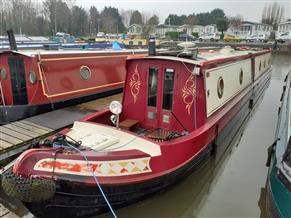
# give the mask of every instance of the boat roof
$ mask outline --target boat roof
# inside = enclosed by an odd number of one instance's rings
[[[33,57],[37,55],[48,55],[67,54],[100,54],[104,53],[108,54],[113,53],[130,53],[134,54],[136,53],[147,52],[147,50],[143,49],[126,49],[118,50],[118,51],[110,49],[96,50],[64,50],[58,49],[60,50],[29,50],[21,51],[23,50],[17,51],[13,51],[9,50],[0,52],[1,53],[11,52],[19,54],[30,57]]]
[[[145,56],[144,58],[158,59],[162,59],[167,60],[176,61],[198,65],[202,65],[203,62],[214,60],[234,57],[270,51],[269,49],[257,50],[251,49],[239,50],[235,50],[226,46],[225,48],[213,50],[214,49],[207,49],[199,50],[198,54],[197,59],[185,58],[174,56],[166,56],[162,55],[154,56]],[[8,50],[10,51],[4,51],[0,52],[1,53],[11,52],[19,54],[30,57],[33,57],[37,55],[56,55],[60,54],[64,55],[66,54],[70,55],[75,54],[104,54],[104,53],[109,54],[128,53],[133,55],[137,53],[145,53],[148,51],[145,49],[124,49],[116,51],[111,49],[95,50],[64,50],[58,49],[60,50],[36,50],[14,51]],[[129,59],[134,59],[138,57],[133,57]]]
[[[236,50],[227,48],[227,49],[223,48],[219,50],[207,50],[199,51],[198,55],[196,59],[186,58],[174,56],[164,56],[160,55],[154,56],[146,56],[141,58],[143,59],[157,59],[168,60],[186,63],[192,64],[200,66],[204,63],[208,61],[216,60],[225,58],[229,58],[242,56],[246,55],[259,53],[271,51],[269,49],[259,50],[254,50],[250,49],[246,50]],[[131,59],[141,59],[136,57],[135,57],[129,58]]]
[[[235,49],[229,50],[224,50],[224,48],[223,48],[219,50],[213,50],[203,51],[198,54],[198,57],[204,60],[213,60],[222,58],[226,58],[231,57],[240,56],[257,53],[262,51],[246,50],[241,51],[239,50],[233,50]]]

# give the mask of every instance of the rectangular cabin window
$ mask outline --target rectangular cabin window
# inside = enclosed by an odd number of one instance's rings
[[[172,108],[173,95],[174,83],[174,76],[175,74],[174,69],[167,69],[165,70],[164,79],[164,83],[163,100],[163,109],[167,110],[171,110]]]
[[[157,93],[158,75],[158,69],[156,68],[149,68],[149,72],[148,87],[148,106],[156,107],[157,103]]]

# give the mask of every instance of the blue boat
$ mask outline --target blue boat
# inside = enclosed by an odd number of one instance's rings
[[[269,166],[269,169],[267,181],[267,193],[266,206],[269,217],[274,217],[291,218],[291,98],[291,70],[286,77],[281,98],[281,105],[279,109],[277,126],[275,138],[275,142],[269,147],[268,151],[268,155],[267,166]]]

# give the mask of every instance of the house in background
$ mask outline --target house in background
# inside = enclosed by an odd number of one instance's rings
[[[278,32],[286,32],[291,31],[291,20],[289,20],[278,24]]]
[[[189,35],[191,35],[192,31],[192,26],[187,24],[183,24],[185,25],[182,25],[178,27],[177,28],[177,32],[181,32],[185,33]]]
[[[157,26],[156,25],[155,32],[156,36],[161,37],[165,37],[166,32],[178,32],[178,26],[172,25],[168,25],[162,24]]]
[[[178,32],[185,33],[189,35],[191,35],[195,32],[199,34],[199,35],[217,33],[218,31],[216,24],[212,24],[204,26],[198,25],[190,25],[186,24],[179,26],[169,25],[165,25],[164,24],[156,26],[155,31],[157,37],[165,37],[166,32]],[[226,32],[227,34],[236,35],[246,36],[258,34],[265,34],[270,35],[270,34],[273,29],[272,25],[247,21],[243,21],[240,26],[236,27],[230,26]],[[279,24],[279,31],[286,31],[291,30],[291,21],[289,21]]]
[[[161,37],[165,37],[165,34],[168,32],[178,32],[185,33],[189,35],[190,35],[195,32],[199,34],[200,35],[213,33],[217,32],[217,28],[215,24],[207,25],[208,26],[195,25],[191,25],[185,24],[180,26],[170,25],[165,25],[164,24],[156,26],[155,31],[156,36]]]
[[[265,33],[266,34],[270,34],[270,33],[273,29],[272,25],[247,21],[243,21],[240,27],[240,35],[252,35]]]
[[[197,35],[201,35],[204,34],[204,26],[200,25],[194,25],[192,28],[192,32],[197,33],[199,34]]]
[[[225,34],[236,35],[241,35],[241,26],[237,26],[229,25],[228,29],[225,31]]]
[[[210,31],[212,30],[208,29],[205,29],[206,25],[205,27],[201,25],[191,25],[185,24],[183,25],[178,27],[177,30],[179,32],[183,32],[189,35],[191,35],[191,34],[196,32],[197,33],[200,35],[205,34],[207,30]]]
[[[218,32],[216,24],[212,24],[204,26],[204,32],[203,30],[204,34],[210,34]]]
[[[128,29],[128,34],[134,36],[138,36],[142,35],[143,31],[142,33],[142,26],[141,26],[137,24],[133,24],[129,26]]]

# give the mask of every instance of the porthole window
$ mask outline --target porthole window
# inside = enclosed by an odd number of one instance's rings
[[[261,64],[262,66],[261,62],[261,60],[259,66],[259,71],[261,71],[261,66],[262,68]]]
[[[217,87],[217,93],[219,98],[222,98],[224,89],[224,82],[222,77],[220,76],[218,80]]]
[[[35,84],[37,81],[37,77],[34,71],[30,71],[29,74],[29,80],[31,84]]]
[[[242,84],[243,82],[243,70],[241,67],[239,75],[239,83]]]
[[[1,68],[0,71],[0,76],[2,80],[6,80],[7,78],[7,73],[5,69],[3,68]]]
[[[83,65],[80,69],[80,75],[81,79],[85,80],[89,80],[91,76],[91,72],[89,68],[90,67],[84,66]]]

